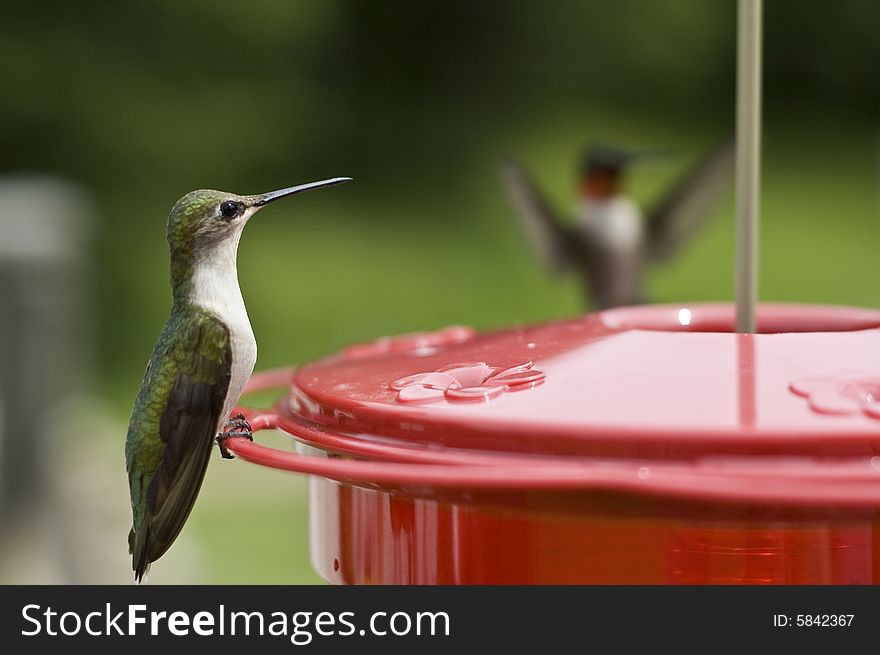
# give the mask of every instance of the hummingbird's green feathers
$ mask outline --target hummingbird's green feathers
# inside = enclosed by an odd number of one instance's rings
[[[161,557],[178,535],[191,510],[200,489],[219,424],[225,417],[221,416],[230,381],[232,358],[228,327],[213,315],[195,305],[176,305],[153,352],[133,410],[126,442],[126,458],[134,520],[129,542],[136,579],[140,580],[151,562]]]

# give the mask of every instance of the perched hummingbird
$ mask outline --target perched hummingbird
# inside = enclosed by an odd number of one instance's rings
[[[224,457],[230,457],[223,444],[228,436],[250,436],[250,428],[242,415],[226,420],[236,405],[256,362],[256,344],[237,279],[237,250],[243,228],[255,212],[271,202],[297,193],[350,181],[345,176],[246,197],[214,190],[195,190],[176,202],[169,216],[167,226],[173,300],[172,312],[153,350],[133,408],[126,440],[126,460],[134,522],[128,538],[135,579],[140,582],[151,564],[166,552],[181,530],[197,497],[215,438]]]
[[[594,145],[585,152],[578,180],[578,202],[572,224],[562,222],[522,166],[511,159],[502,166],[502,177],[527,238],[541,259],[557,272],[573,270],[583,281],[588,302],[596,309],[600,309],[643,302],[642,271],[645,262],[659,261],[672,255],[710,215],[713,204],[732,178],[733,166],[733,148],[731,140],[718,146],[683,175],[645,216],[636,202],[623,192],[623,179],[628,166],[637,158],[652,153],[625,150],[607,145]]]

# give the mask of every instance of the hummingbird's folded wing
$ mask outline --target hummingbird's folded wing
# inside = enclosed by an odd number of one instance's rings
[[[196,320],[186,321],[175,337],[177,348],[175,356],[165,355],[166,376],[173,379],[158,424],[159,437],[163,445],[159,462],[145,489],[146,512],[134,540],[132,556],[136,575],[139,580],[150,563],[163,555],[179,534],[195,502],[204,477],[229,386],[231,367],[231,351],[228,330],[224,324],[212,316],[201,313]]]
[[[646,218],[647,233],[645,255],[652,260],[660,260],[668,258],[702,226],[711,215],[719,198],[733,178],[734,158],[734,143],[732,139],[717,146],[682,175]]]
[[[556,213],[523,167],[516,160],[508,159],[501,164],[501,177],[512,205],[520,221],[521,229],[538,258],[555,273],[561,273],[567,270],[571,264],[572,248],[577,240],[572,229],[562,224]]]

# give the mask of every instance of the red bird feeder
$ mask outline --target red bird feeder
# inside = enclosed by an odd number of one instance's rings
[[[699,305],[622,308],[560,322],[479,335],[462,327],[377,340],[296,369],[255,376],[251,388],[290,384],[290,391],[270,413],[249,413],[254,430],[277,427],[301,442],[296,454],[233,438],[227,444],[238,457],[266,466],[311,474],[311,539],[313,566],[333,583],[441,584],[626,583],[669,584],[872,584],[880,581],[880,375],[872,365],[880,360],[880,312],[851,308],[764,304],[757,312],[758,334],[734,334],[732,305]]]
[[[617,309],[560,322],[479,335],[464,327],[373,341],[300,368],[256,376],[252,385],[290,384],[290,392],[271,413],[249,415],[254,428],[278,427],[299,441],[299,453],[282,452],[234,438],[227,447],[244,460],[311,475],[311,539],[313,564],[324,578],[333,583],[442,584],[625,583],[658,584],[878,584],[880,576],[880,312],[852,308],[755,304],[760,104],[760,1],[740,0],[737,166],[738,249],[737,310],[731,305],[652,306]]]

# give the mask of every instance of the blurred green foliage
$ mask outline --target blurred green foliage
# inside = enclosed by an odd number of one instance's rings
[[[94,235],[94,327],[99,345],[94,379],[87,381],[124,422],[148,353],[170,306],[163,224],[173,201],[192,188],[211,187],[249,194],[335,175],[352,175],[355,183],[275,205],[249,226],[240,250],[240,277],[260,347],[259,368],[307,361],[351,342],[386,334],[464,322],[483,328],[568,315],[583,310],[575,284],[550,280],[527,253],[497,182],[499,157],[511,152],[526,162],[562,209],[572,201],[573,162],[585,142],[599,138],[633,145],[671,147],[679,155],[668,164],[649,164],[632,172],[632,189],[647,202],[699,152],[733,130],[735,7],[734,1],[656,0],[421,2],[367,0],[82,2],[6,0],[0,30],[0,68],[3,76],[0,172],[51,172],[78,179],[95,193],[101,214]],[[854,0],[829,3],[776,0],[766,3],[766,88],[764,208],[761,291],[766,299],[878,305],[877,122],[880,3]],[[651,289],[656,300],[727,299],[733,294],[731,202],[679,261],[653,275]],[[239,505],[237,511],[194,513],[195,532],[221,541],[221,523],[252,511]],[[252,520],[255,534],[273,535],[271,515],[291,508],[287,499],[267,502]],[[283,564],[267,556],[263,580]]]

